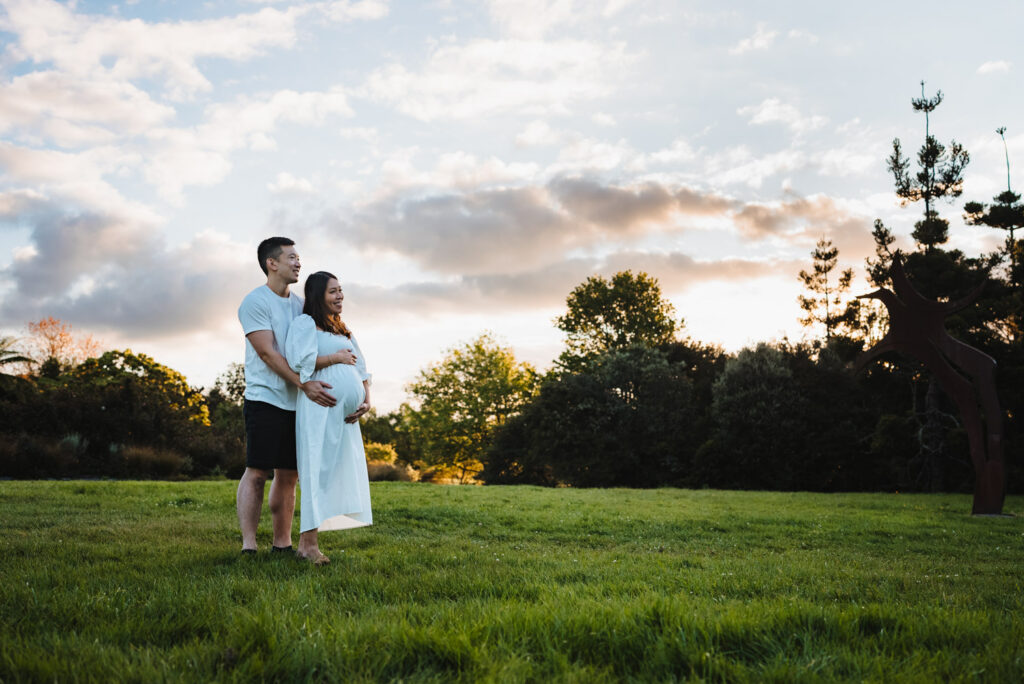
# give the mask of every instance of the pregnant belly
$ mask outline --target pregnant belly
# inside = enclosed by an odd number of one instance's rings
[[[339,364],[327,368],[321,379],[333,386],[329,391],[338,401],[337,407],[346,415],[353,413],[363,401],[365,396],[365,390],[362,382],[354,366]]]

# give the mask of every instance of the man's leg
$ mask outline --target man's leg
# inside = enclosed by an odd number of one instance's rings
[[[246,468],[240,481],[236,497],[237,514],[242,534],[242,550],[256,550],[256,534],[261,512],[265,483],[270,475],[270,471],[254,468]]]
[[[282,469],[275,469],[269,497],[269,501],[272,517],[274,537],[273,545],[280,548],[292,546],[291,535],[295,504],[295,495],[298,478],[298,470]]]

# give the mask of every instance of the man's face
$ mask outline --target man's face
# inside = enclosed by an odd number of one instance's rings
[[[299,255],[295,246],[283,246],[279,255],[276,259],[270,259],[270,268],[278,273],[279,276],[289,284],[297,283],[299,276],[300,268],[301,268]]]

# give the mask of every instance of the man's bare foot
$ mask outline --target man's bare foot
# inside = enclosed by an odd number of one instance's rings
[[[320,566],[330,564],[330,559],[317,549],[307,551],[297,551],[296,555],[301,558],[310,562],[315,566]]]

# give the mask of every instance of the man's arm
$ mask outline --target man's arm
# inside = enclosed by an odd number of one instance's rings
[[[298,375],[291,369],[283,355],[274,348],[274,336],[272,330],[258,330],[250,333],[246,336],[253,348],[268,367],[286,381],[302,390],[308,398],[316,403],[326,407],[334,406],[337,402],[336,398],[325,390],[331,388],[330,384],[312,380],[302,384]]]

